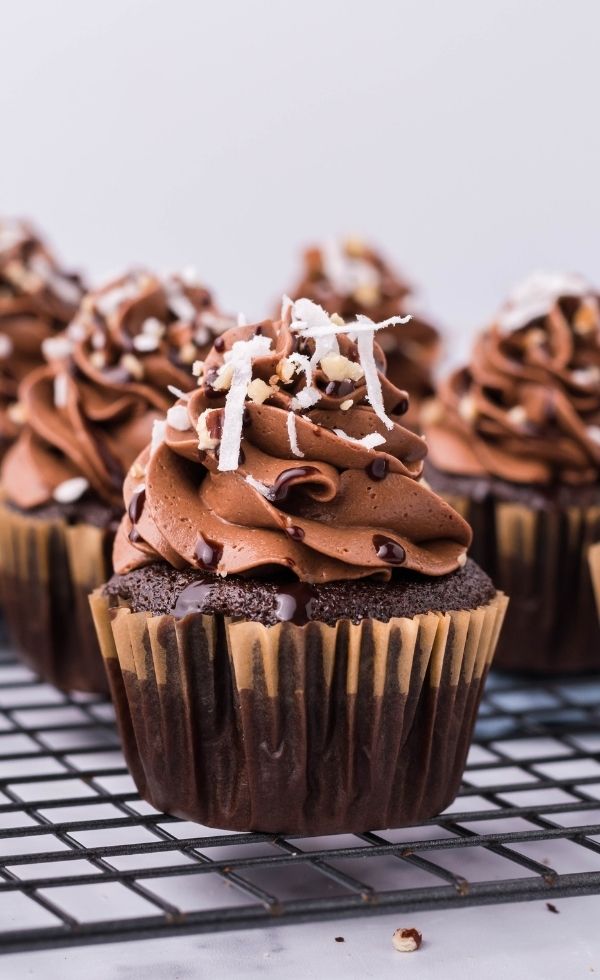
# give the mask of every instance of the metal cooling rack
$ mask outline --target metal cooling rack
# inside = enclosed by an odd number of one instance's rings
[[[285,838],[259,834],[223,833],[162,814],[139,798],[120,753],[110,704],[89,696],[67,697],[40,681],[6,652],[0,651],[0,951],[9,951],[93,943],[355,915],[449,907],[600,894],[600,677],[545,685],[498,676],[490,677],[461,794],[447,812],[417,828],[321,838]]]

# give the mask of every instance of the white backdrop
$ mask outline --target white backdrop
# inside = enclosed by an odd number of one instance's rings
[[[96,279],[135,260],[162,268],[193,263],[227,307],[260,316],[289,281],[300,244],[342,231],[360,232],[383,245],[421,287],[430,307],[452,332],[451,354],[456,359],[471,330],[491,315],[508,288],[532,267],[576,269],[600,281],[600,129],[598,120],[600,4],[592,0],[214,0],[4,0],[0,4],[0,210],[35,216],[68,261],[88,268]]]

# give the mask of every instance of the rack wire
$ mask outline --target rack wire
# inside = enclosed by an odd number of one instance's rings
[[[443,814],[416,828],[314,838],[220,832],[161,813],[139,798],[122,758],[110,703],[84,695],[66,696],[40,681],[6,651],[0,651],[0,948],[2,952],[123,940],[329,918],[541,899],[600,894],[600,676],[553,683],[490,676],[462,788],[456,802]]]

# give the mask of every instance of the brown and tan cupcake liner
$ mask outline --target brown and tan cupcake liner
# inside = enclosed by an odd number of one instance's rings
[[[107,556],[112,538],[111,532],[86,524],[67,525],[65,521],[35,518],[12,510],[7,505],[0,505],[0,596],[10,637],[21,658],[45,680],[62,689],[102,693],[108,693],[108,683],[89,607],[89,594],[111,574]]]
[[[345,620],[332,627],[314,621],[302,628],[286,622],[274,627],[194,613],[182,619],[132,612],[125,604],[113,608],[100,589],[90,598],[100,644],[106,663],[126,758],[140,794],[157,808],[208,825],[227,829],[299,834],[350,832],[417,823],[443,810],[453,799],[459,787],[485,677],[494,652],[507,601],[500,593],[486,606],[471,610],[395,619],[387,623],[370,620],[356,626]]]
[[[588,559],[590,571],[599,619],[600,619],[600,541],[590,546],[588,553]]]
[[[510,604],[493,666],[503,669],[544,674],[575,673],[600,670],[600,626],[594,598],[593,570],[589,557],[593,544],[600,542],[600,506],[535,509],[520,503],[512,503],[486,498],[483,502],[442,492],[443,497],[472,525],[474,535],[470,555],[492,578],[495,585],[510,597]],[[600,560],[596,556],[596,570]]]

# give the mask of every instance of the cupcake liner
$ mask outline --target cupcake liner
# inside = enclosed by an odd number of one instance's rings
[[[496,668],[544,674],[595,671],[600,670],[600,627],[595,604],[591,570],[588,555],[594,542],[600,542],[600,507],[556,507],[538,509],[519,503],[506,502],[488,497],[478,500],[442,492],[443,496],[473,527],[473,543],[469,554],[490,576],[497,587],[510,596],[510,605],[494,661]]]
[[[133,612],[125,605],[113,607],[99,589],[90,597],[100,643],[106,663],[127,761],[140,794],[157,808],[207,825],[226,829],[298,834],[349,832],[417,823],[445,809],[458,791],[484,680],[494,651],[507,601],[500,593],[484,608],[395,619],[387,623],[368,619],[358,626],[342,620],[335,628],[314,621],[301,628],[288,622],[273,626],[193,613],[182,619]]]
[[[600,541],[590,547],[588,551],[588,558],[590,571],[596,602],[599,619],[600,617]]]
[[[65,521],[35,518],[0,504],[0,595],[11,640],[24,661],[45,680],[64,690],[108,693],[108,683],[89,608],[89,593],[108,577],[110,568],[107,557],[112,536],[108,531],[86,524],[67,525]]]

